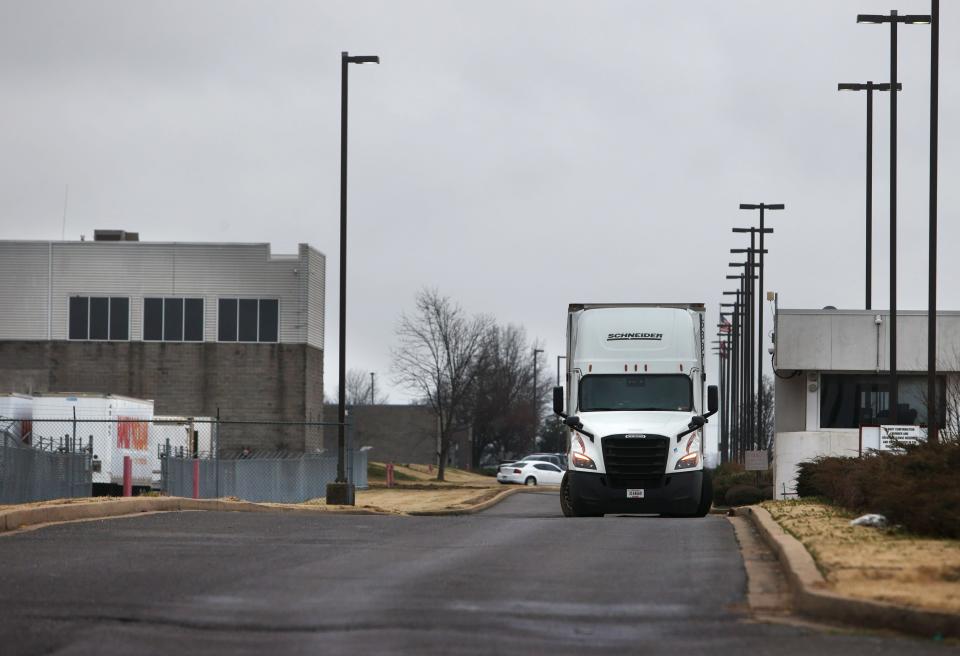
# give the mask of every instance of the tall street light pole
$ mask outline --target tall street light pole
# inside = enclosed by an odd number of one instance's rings
[[[736,460],[741,430],[740,414],[741,392],[740,359],[740,343],[741,339],[739,290],[732,292],[725,291],[723,295],[736,295],[736,301],[732,303],[721,303],[721,308],[730,308],[732,315],[729,394],[730,430],[730,443],[729,448],[731,460]]]
[[[939,0],[931,0],[931,12],[930,123],[929,217],[928,326],[928,378],[927,385],[928,411],[928,439],[932,442],[938,442],[939,418],[938,406],[939,400],[936,388],[937,350],[936,313],[937,240],[938,128],[939,45]]]
[[[881,24],[890,23],[890,169],[889,200],[890,222],[890,321],[889,338],[890,342],[889,385],[889,423],[896,424],[898,420],[897,326],[897,304],[896,291],[897,269],[896,255],[897,231],[897,104],[899,86],[897,80],[897,24],[930,23],[930,17],[917,15],[899,15],[896,10],[892,10],[889,15],[862,14],[857,16],[857,23]]]
[[[872,310],[872,205],[873,183],[873,91],[889,91],[890,83],[875,83],[870,80],[866,83],[838,83],[838,90],[857,91],[866,91],[867,106],[866,127],[866,215],[865,296],[865,309]],[[897,91],[902,90],[902,84],[897,84]]]
[[[765,300],[764,281],[764,236],[768,229],[772,233],[772,229],[765,228],[765,210],[784,210],[785,204],[769,204],[765,203],[743,204],[739,206],[741,210],[760,210],[759,233],[759,277],[758,282],[759,288],[757,297],[758,327],[757,393],[757,445],[761,450],[764,446],[763,423],[763,384],[762,377],[764,358],[764,332],[763,328],[764,318],[763,304]]]
[[[346,322],[347,231],[347,162],[348,110],[348,64],[379,63],[379,56],[349,56],[345,50],[341,55],[341,150],[340,173],[340,263],[339,300],[339,356],[338,451],[337,476],[336,481],[327,485],[327,503],[331,505],[354,505],[354,485],[347,480],[345,470],[346,368],[345,357]]]
[[[752,301],[753,271],[752,254],[748,253],[746,262],[738,263],[728,263],[732,267],[743,267],[744,273],[740,275],[743,318],[742,325],[742,375],[741,379],[744,391],[743,400],[743,408],[741,425],[745,445],[753,445],[753,425],[754,393],[752,379],[752,363],[754,321],[752,315]]]
[[[539,423],[539,409],[537,389],[538,385],[537,375],[538,357],[539,354],[544,352],[544,350],[533,348],[533,394],[532,398],[533,402],[533,416],[534,420],[533,424],[534,428],[534,448],[536,448],[536,433]]]

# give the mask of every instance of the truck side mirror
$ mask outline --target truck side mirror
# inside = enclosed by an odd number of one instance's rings
[[[564,388],[561,386],[555,386],[553,389],[553,413],[562,417],[564,416]]]
[[[719,408],[718,389],[717,385],[709,385],[707,392],[707,400],[708,412],[712,414],[717,412]]]

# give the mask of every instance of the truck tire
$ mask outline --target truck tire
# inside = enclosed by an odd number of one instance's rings
[[[560,497],[561,509],[565,517],[602,517],[604,513],[590,513],[577,508],[573,503],[570,494],[568,476],[565,472],[560,487]]]
[[[702,481],[700,502],[694,516],[699,517],[703,517],[708,514],[712,505],[713,493],[712,477],[709,471],[704,468]]]
[[[534,486],[538,485],[536,480],[533,476],[530,476],[525,479],[524,484],[527,486]]]

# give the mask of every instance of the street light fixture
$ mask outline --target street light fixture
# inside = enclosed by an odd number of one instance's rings
[[[897,80],[897,24],[928,24],[932,22],[932,15],[899,15],[896,10],[892,10],[889,15],[877,14],[861,14],[857,16],[857,23],[878,24],[890,24],[890,83],[892,91],[890,95],[890,199],[889,203],[890,219],[890,321],[889,338],[890,342],[889,409],[889,423],[896,424],[898,419],[897,327],[897,313],[896,290],[897,270],[896,253],[897,231],[897,102],[899,86]],[[928,401],[928,409],[935,400],[932,396]],[[935,324],[935,308],[932,322]],[[931,89],[932,98],[936,93]],[[936,345],[928,344],[928,348]]]
[[[873,161],[873,91],[889,91],[892,86],[888,83],[876,83],[869,81],[865,83],[838,83],[838,91],[866,91],[867,105],[866,130],[866,229],[865,282],[866,286],[865,295],[865,309],[872,310],[872,199],[873,187],[872,183]],[[902,91],[902,84],[897,83],[897,92]]]
[[[353,484],[347,480],[345,469],[346,370],[345,355],[346,323],[347,230],[347,167],[348,103],[348,64],[379,63],[379,56],[350,56],[345,50],[341,55],[341,150],[340,173],[340,270],[339,293],[339,357],[338,452],[337,475],[336,481],[327,485],[327,504],[332,505],[355,505],[355,489]]]

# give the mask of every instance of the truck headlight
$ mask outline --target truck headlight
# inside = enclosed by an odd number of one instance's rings
[[[699,464],[700,448],[700,441],[699,430],[688,439],[686,446],[685,453],[678,461],[675,466],[675,470],[689,469],[695,467]]]
[[[583,454],[574,452],[572,455],[572,464],[578,468],[596,470],[595,462],[589,457]]]

